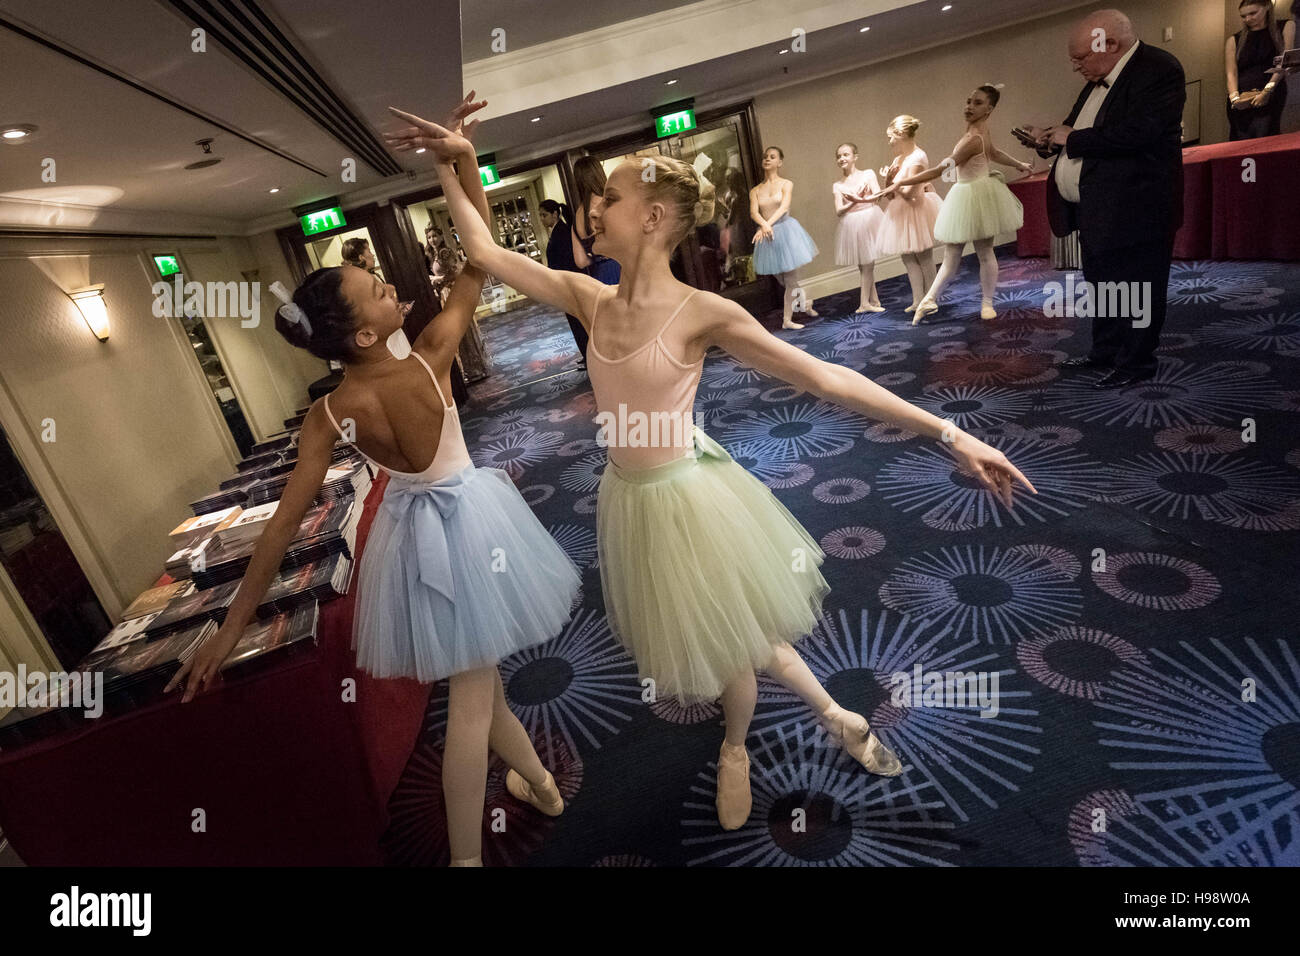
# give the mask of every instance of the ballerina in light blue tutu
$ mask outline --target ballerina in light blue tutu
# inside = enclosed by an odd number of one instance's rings
[[[990,175],[990,160],[1029,173],[1033,164],[1018,161],[994,146],[987,122],[1000,97],[999,88],[983,84],[967,97],[964,112],[967,128],[951,154],[938,166],[899,179],[877,196],[889,196],[900,187],[923,183],[942,177],[955,180],[943,203],[934,226],[935,240],[944,245],[944,260],[930,289],[915,308],[913,325],[938,309],[938,296],[958,271],[965,243],[972,242],[979,261],[982,297],[981,318],[987,320],[997,318],[992,299],[996,290],[998,266],[994,245],[996,235],[1017,232],[1023,225],[1023,206],[999,176]]]
[[[298,462],[257,546],[224,623],[168,686],[187,680],[186,699],[207,684],[242,635],[321,484],[339,436],[390,477],[357,570],[353,643],[358,668],[378,678],[407,677],[426,683],[450,677],[442,778],[452,866],[479,866],[489,748],[509,766],[505,784],[512,795],[553,817],[563,810],[563,799],[552,775],[542,764],[525,729],[506,704],[497,662],[510,654],[548,641],[562,630],[580,594],[580,572],[534,515],[504,471],[476,467],[468,456],[455,403],[449,402],[451,365],[478,303],[486,274],[468,265],[452,285],[444,307],[406,350],[400,347],[406,303],[399,303],[393,286],[355,265],[345,265],[311,272],[276,314],[276,328],[291,344],[344,365],[344,378],[337,390],[312,404],[301,427]],[[492,221],[475,163],[461,163],[459,180],[483,224]],[[470,93],[448,120],[459,131],[464,116],[483,107]],[[461,133],[468,138],[478,123],[474,120]],[[395,338],[401,358],[389,348]]]
[[[783,329],[801,329],[803,325],[792,320],[793,311],[801,311],[814,318],[820,315],[812,307],[812,302],[799,286],[798,270],[817,256],[819,250],[812,238],[789,212],[793,194],[793,182],[780,176],[784,153],[779,147],[767,147],[763,156],[764,180],[750,191],[750,215],[758,227],[754,237],[753,263],[756,274],[776,275],[784,288],[783,305]]]

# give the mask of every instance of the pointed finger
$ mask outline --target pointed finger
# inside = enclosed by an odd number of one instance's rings
[[[1008,461],[1005,467],[1008,469],[1009,473],[1022,483],[1033,493],[1037,494],[1036,490],[1026,477],[1013,465]]]

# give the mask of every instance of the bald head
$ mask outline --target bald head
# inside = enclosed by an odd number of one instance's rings
[[[1069,54],[1074,70],[1091,82],[1106,77],[1137,40],[1132,23],[1124,13],[1116,9],[1106,9],[1093,12],[1078,22],[1072,31],[1069,42]]]

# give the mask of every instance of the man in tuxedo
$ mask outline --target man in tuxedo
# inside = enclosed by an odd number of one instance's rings
[[[1116,9],[1093,13],[1075,26],[1068,44],[1072,67],[1088,82],[1063,125],[1045,129],[1025,127],[1045,159],[1057,155],[1047,182],[1048,215],[1054,234],[1063,237],[1078,229],[1084,278],[1092,295],[1092,348],[1087,356],[1066,360],[1065,366],[1110,369],[1095,385],[1100,388],[1123,387],[1154,376],[1157,367],[1154,353],[1165,318],[1174,236],[1182,221],[1183,174],[1181,121],[1185,96],[1185,74],[1178,60],[1168,52],[1138,41],[1129,18]]]

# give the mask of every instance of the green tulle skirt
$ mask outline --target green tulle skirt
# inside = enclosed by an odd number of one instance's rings
[[[608,620],[616,637],[637,661],[641,677],[654,680],[656,697],[674,696],[687,703],[715,699],[733,679],[769,664],[775,648],[812,632],[830,587],[819,570],[825,556],[820,547],[770,490],[736,463],[724,449],[696,427],[694,455],[653,468],[629,471],[609,462],[601,478],[597,507],[597,541],[603,593]]]

